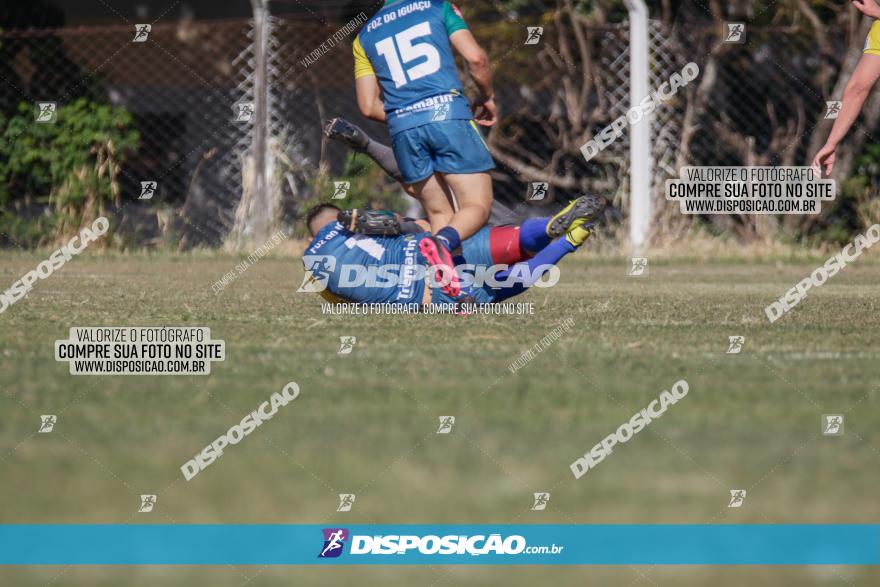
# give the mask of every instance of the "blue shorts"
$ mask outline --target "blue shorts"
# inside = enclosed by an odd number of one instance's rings
[[[462,242],[462,254],[466,264],[477,266],[490,267],[493,263],[490,246],[490,227],[483,227],[480,231]],[[477,303],[490,303],[494,301],[494,290],[486,284],[481,287],[472,287],[470,292],[463,288],[461,293],[471,293],[475,298]],[[441,288],[434,288],[432,295],[432,304],[450,304],[456,301],[443,292]]]
[[[494,162],[483,138],[474,120],[455,119],[433,122],[400,131],[392,136],[392,148],[405,183],[412,184],[426,179],[436,172],[454,174],[468,174],[485,172],[495,168]]]

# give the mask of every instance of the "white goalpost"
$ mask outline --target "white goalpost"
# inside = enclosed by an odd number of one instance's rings
[[[651,195],[652,181],[652,153],[651,138],[652,116],[648,115],[629,127],[630,139],[630,245],[633,253],[639,253],[646,246],[649,232],[652,209]],[[649,43],[648,10],[644,0],[625,0],[630,22],[630,72],[630,107],[636,107],[649,93]]]

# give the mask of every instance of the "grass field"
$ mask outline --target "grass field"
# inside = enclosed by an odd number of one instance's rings
[[[72,261],[0,316],[0,499],[3,523],[799,523],[880,523],[880,412],[877,408],[880,367],[878,342],[880,265],[868,254],[816,291],[781,321],[768,325],[762,308],[812,271],[821,261],[741,263],[652,262],[647,278],[626,277],[626,261],[577,255],[563,263],[560,285],[521,296],[536,306],[532,316],[324,316],[316,295],[294,293],[303,273],[297,258],[265,258],[216,296],[210,287],[239,262],[234,256],[85,255]],[[870,585],[880,582],[877,568],[638,567],[520,568],[480,567],[288,567],[12,568],[0,568],[0,585],[148,586],[339,585],[657,585],[661,586]],[[75,377],[54,358],[54,340],[66,338],[70,326],[186,325],[211,327],[213,338],[226,340],[227,361],[213,365],[210,377]],[[191,481],[185,482],[178,467],[289,381],[300,384],[300,397]],[[567,466],[680,378],[690,382],[689,396],[577,481]],[[5,252],[0,267],[3,289],[38,264],[43,255]],[[514,374],[507,366],[569,317],[576,325]],[[822,413],[845,413],[845,435],[831,438],[819,434]],[[157,509],[151,514],[136,514],[141,492],[158,494]],[[40,413],[60,416],[53,434],[36,434]],[[727,509],[730,488],[749,490],[743,508]],[[530,512],[535,491],[552,492],[547,511]],[[352,512],[336,513],[339,492],[358,495]],[[725,355],[730,334],[747,337],[741,355]],[[457,417],[452,434],[435,434],[441,415]],[[351,355],[337,355],[342,335],[358,337]]]

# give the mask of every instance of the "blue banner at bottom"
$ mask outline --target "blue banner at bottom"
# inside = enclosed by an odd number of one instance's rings
[[[880,565],[880,525],[345,525],[0,525],[0,565],[195,565],[416,564],[643,565]]]

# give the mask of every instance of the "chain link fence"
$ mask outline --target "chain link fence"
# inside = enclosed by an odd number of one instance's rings
[[[6,101],[49,101],[62,105],[78,98],[112,104],[130,112],[139,135],[139,146],[126,157],[119,179],[124,211],[137,218],[136,208],[173,207],[193,213],[197,221],[183,221],[191,243],[219,244],[228,229],[232,208],[242,195],[242,162],[250,134],[248,123],[236,121],[235,103],[250,100],[252,48],[252,26],[247,20],[176,25],[153,25],[147,40],[134,42],[135,29],[127,26],[41,31],[5,32],[0,37],[5,54],[11,57],[11,70],[4,77],[20,91]],[[141,200],[141,182],[156,182],[155,193],[150,201]]]
[[[122,215],[144,242],[161,241],[171,232],[179,246],[220,246],[247,212],[241,203],[253,184],[256,128],[253,108],[258,67],[257,51],[265,47],[267,124],[264,162],[273,223],[292,223],[299,217],[303,201],[314,199],[317,173],[341,174],[348,151],[322,138],[322,121],[340,115],[355,121],[384,143],[388,132],[380,125],[364,121],[357,110],[352,73],[351,33],[340,34],[346,23],[326,23],[269,16],[264,44],[257,46],[254,20],[192,21],[153,25],[146,39],[135,41],[136,30],[129,26],[0,32],[0,106],[8,117],[18,103],[55,102],[63,104],[80,98],[110,104],[131,112],[139,143],[123,162],[118,180]],[[586,162],[579,148],[599,131],[629,109],[627,23],[592,24],[571,10],[561,10],[536,23],[501,17],[469,24],[492,58],[501,119],[486,137],[500,168],[495,175],[496,197],[521,215],[583,192],[601,193],[613,201],[610,216],[621,220],[626,214],[629,138],[624,135],[593,161]],[[661,216],[666,208],[659,187],[683,165],[804,164],[815,141],[811,133],[823,127],[824,104],[834,87],[826,63],[812,54],[808,38],[801,34],[780,34],[779,28],[750,29],[748,46],[722,43],[720,22],[683,27],[655,21],[650,26],[651,84],[655,88],[692,60],[701,67],[700,79],[655,111],[652,129],[656,204]],[[530,182],[547,181],[551,198],[527,202]],[[525,43],[528,25],[542,25],[543,35],[537,44]],[[152,200],[141,199],[143,181],[157,182]],[[7,210],[29,210],[13,195]],[[306,58],[323,45],[331,47],[313,61]],[[840,38],[829,33],[845,55]]]

